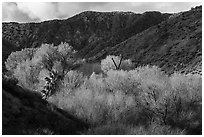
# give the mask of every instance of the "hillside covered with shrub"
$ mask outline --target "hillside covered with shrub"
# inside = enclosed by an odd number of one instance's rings
[[[94,71],[90,76],[83,72],[80,67],[86,64],[86,60],[81,60],[75,57],[77,52],[70,46],[66,43],[62,43],[56,46],[45,44],[38,48],[27,48],[12,53],[7,60],[6,64],[7,74],[4,76],[9,80],[15,81],[21,88],[19,93],[9,85],[4,89],[3,95],[3,114],[6,114],[3,118],[3,128],[10,130],[4,134],[23,134],[22,130],[27,132],[24,134],[117,134],[169,134],[173,135],[188,134],[202,134],[202,77],[198,74],[183,74],[175,72],[171,75],[168,75],[157,66],[146,66],[134,68],[133,62],[129,59],[120,60],[123,57],[115,56],[108,56],[100,62],[101,71],[97,75]],[[67,127],[56,127],[55,123],[62,120],[65,124],[69,124],[68,120],[64,121],[61,117],[66,118],[67,115],[77,119],[76,124],[84,123],[86,128],[79,126],[68,132]],[[45,99],[40,98],[44,93],[43,91],[50,75],[54,70],[55,74],[54,80]],[[60,113],[59,121],[55,118],[58,111],[52,114],[43,102],[47,102],[55,106],[61,110]],[[54,123],[48,123],[41,119],[41,113],[51,114],[47,118],[52,117]],[[13,130],[18,122],[23,119],[28,126],[24,128],[25,124],[15,130]],[[22,112],[27,105],[35,108],[32,114],[26,111]],[[28,124],[32,117],[36,117],[35,121],[37,125]],[[37,96],[33,98],[26,95],[32,91]],[[14,120],[11,118],[16,115],[15,111],[19,112],[19,116]],[[16,101],[19,102],[15,104],[5,103],[10,101]],[[62,110],[66,112],[66,116],[61,115]],[[29,127],[34,128],[30,132]],[[45,124],[42,129],[41,124]],[[23,118],[22,115],[27,116]],[[9,107],[14,109],[8,109]],[[49,125],[53,125],[51,128]]]
[[[202,44],[202,7],[200,6],[187,11],[175,14],[162,14],[158,12],[148,12],[141,14],[137,14],[129,12],[112,12],[108,13],[92,12],[84,12],[65,20],[56,20],[37,23],[26,23],[22,24],[14,23],[3,23],[3,58],[4,64],[3,68],[2,109],[2,122],[3,134],[43,134],[50,135],[69,134],[92,135],[202,135],[202,74],[201,70]]]

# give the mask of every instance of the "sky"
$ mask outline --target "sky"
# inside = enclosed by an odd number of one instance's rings
[[[3,2],[2,5],[2,21],[5,22],[20,22],[18,23],[27,22],[40,22],[48,20],[59,19],[65,19],[73,16],[84,11],[99,11],[103,12],[120,11],[131,11],[137,13],[143,13],[146,11],[159,11],[163,13],[175,13],[177,12],[190,10],[193,7],[201,5],[201,2],[36,2],[38,3],[30,2]]]

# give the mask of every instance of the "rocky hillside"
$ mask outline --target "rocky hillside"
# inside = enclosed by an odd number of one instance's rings
[[[2,34],[3,39],[20,48],[31,47],[37,47],[44,43],[53,43],[55,46],[62,42],[68,42],[72,46],[78,51],[80,57],[87,58],[92,57],[107,47],[112,47],[121,42],[134,35],[143,31],[150,27],[160,23],[168,18],[170,14],[162,14],[159,12],[146,12],[142,14],[137,14],[130,12],[99,12],[87,11],[72,17],[65,20],[55,20],[47,21],[39,23],[25,23],[21,24],[17,23],[2,23],[2,29],[3,33]],[[3,43],[3,51],[8,49]],[[7,54],[3,54],[3,56],[7,57]],[[10,52],[14,50],[12,48]]]
[[[193,8],[190,11],[178,13],[171,16],[166,20],[161,23],[150,28],[134,36],[111,48],[108,47],[105,52],[109,54],[123,54],[126,58],[130,58],[134,61],[136,65],[140,65],[153,64],[159,66],[165,70],[170,73],[174,71],[180,71],[188,73],[188,72],[199,73],[201,74],[202,68],[201,70],[202,58],[202,8],[200,5],[199,7]]]
[[[73,116],[62,110],[58,108],[53,105],[49,104],[44,100],[37,94],[33,92],[25,90],[15,84],[14,82],[3,80],[2,97],[3,101],[2,108],[2,135],[8,134],[10,135],[27,134],[27,135],[32,134],[80,134],[78,133],[89,126]]]
[[[3,44],[3,60],[4,62],[10,52],[27,47],[37,47],[44,43],[53,43],[57,45],[61,42],[67,42],[77,50],[78,50],[78,56],[87,59],[92,62],[96,62],[106,57],[106,55],[113,54],[118,55],[123,54],[125,58],[131,58],[136,65],[139,66],[148,64],[157,65],[169,73],[176,71],[201,73],[202,39],[202,5],[185,12],[176,13],[171,15],[169,14],[162,14],[159,12],[146,12],[142,14],[137,14],[130,12],[95,12],[89,11],[81,13],[66,20],[54,20],[38,23],[26,23],[22,24],[16,23],[2,23],[3,32],[2,36],[4,41],[8,42],[12,45],[16,45],[17,49],[12,48],[8,48],[8,44]]]

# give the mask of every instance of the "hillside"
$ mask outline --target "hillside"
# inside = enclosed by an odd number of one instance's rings
[[[188,72],[201,73],[202,55],[202,7],[200,6],[190,10],[190,11],[178,13],[171,16],[167,20],[144,31],[134,36],[111,48],[107,48],[105,52],[109,54],[117,54],[115,55],[123,54],[125,58],[130,58],[134,61],[137,66],[151,64],[156,65],[162,68],[171,74],[174,71],[180,71],[188,73]]]
[[[123,54],[125,58],[130,58],[135,62],[136,66],[151,64],[157,65],[166,71],[170,73],[174,71],[190,72],[194,71],[197,73],[201,73],[201,60],[202,22],[202,7],[200,6],[188,11],[174,14],[170,16],[170,14],[162,14],[158,12],[146,12],[142,14],[137,14],[130,12],[95,12],[89,11],[81,13],[66,20],[55,20],[38,23],[26,23],[22,24],[16,23],[2,23],[3,35],[3,63],[12,51],[27,47],[37,47],[44,43],[54,43],[55,46],[61,42],[67,42],[77,50],[78,50],[78,56],[84,58],[89,59],[89,61],[99,61],[109,54],[114,54],[116,55]]]
[[[84,135],[126,135],[159,135],[202,134],[202,17],[202,6],[198,6],[188,11],[172,14],[156,12],[146,12],[142,14],[137,14],[130,12],[99,12],[87,11],[72,17],[65,20],[53,20],[37,23],[2,23],[2,68],[3,72],[2,81],[2,134],[17,135],[23,134],[24,135],[48,135],[52,134],[56,135],[75,135],[79,134]],[[9,58],[6,65],[9,71],[6,71],[4,63],[11,52],[31,47],[35,48],[39,47],[43,43],[48,43],[37,49],[28,49],[18,52]],[[86,61],[80,59],[86,57]],[[192,73],[192,75],[186,75],[186,73]],[[69,44],[77,51],[76,53]],[[64,44],[59,44],[62,42],[68,42]],[[123,55],[123,59],[118,56]]]
[[[3,44],[2,49],[2,70],[5,71],[6,69],[4,63],[4,62],[11,53],[11,51],[16,51],[20,49],[20,48],[15,46],[15,45],[12,44],[8,41],[4,39],[2,39],[2,46]]]
[[[99,12],[87,11],[72,17],[65,20],[55,20],[47,21],[39,23],[23,23],[21,24],[12,22],[10,23],[2,23],[2,35],[3,39],[9,42],[19,48],[32,47],[38,47],[43,43],[47,43],[57,45],[62,42],[67,42],[77,50],[79,51],[78,53],[79,57],[86,58],[92,57],[96,54],[101,52],[104,48],[108,47],[112,47],[121,42],[134,35],[143,31],[144,30],[161,22],[169,17],[169,14],[162,14],[159,12],[146,12],[142,14],[137,14],[130,12]],[[3,50],[8,50],[7,45],[3,44]],[[7,58],[9,51],[5,54],[3,53],[4,58]],[[11,47],[10,52],[14,51]]]
[[[49,104],[44,100],[36,93],[22,89],[22,88],[14,84],[14,82],[3,80],[2,97],[3,101],[2,108],[2,134],[16,135],[21,134],[79,134],[79,131],[85,129],[83,128],[87,128],[87,124],[84,123],[79,120],[66,112],[58,108],[53,105]]]

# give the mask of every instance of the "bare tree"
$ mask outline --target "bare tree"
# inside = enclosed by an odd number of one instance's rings
[[[123,56],[124,55],[121,56],[120,54],[121,58],[118,65],[116,63],[112,57],[112,60],[116,68],[116,70],[119,70],[122,62]]]

